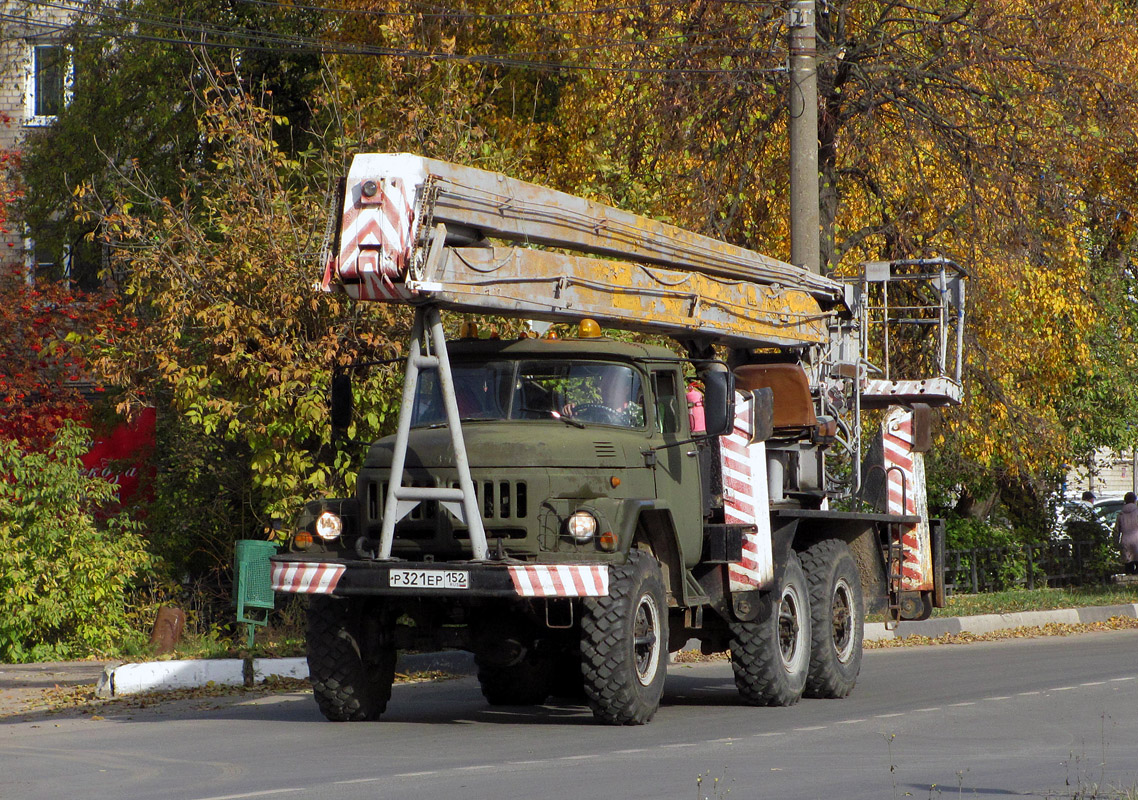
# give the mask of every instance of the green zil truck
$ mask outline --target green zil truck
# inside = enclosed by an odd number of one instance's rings
[[[587,704],[597,719],[608,724],[646,724],[661,705],[670,653],[697,644],[706,653],[729,651],[739,694],[748,705],[792,705],[802,696],[844,698],[860,674],[866,606],[898,619],[923,617],[944,600],[939,526],[924,514],[921,457],[928,419],[913,407],[944,396],[935,386],[876,388],[890,410],[878,467],[880,505],[869,511],[835,511],[826,454],[854,436],[850,413],[873,406],[859,348],[846,346],[857,331],[858,294],[779,262],[583,200],[479,170],[401,154],[357,156],[348,177],[325,285],[362,300],[416,305],[397,433],[369,445],[352,497],[310,502],[271,569],[275,591],[308,595],[307,659],[317,705],[330,721],[373,720],[388,707],[399,651],[465,650],[472,653],[483,695],[491,705],[536,705],[554,698]],[[479,312],[580,324],[573,338],[445,338],[442,311]],[[332,426],[347,428],[353,407],[349,368],[332,382]],[[599,324],[672,336],[677,349],[606,339]]]

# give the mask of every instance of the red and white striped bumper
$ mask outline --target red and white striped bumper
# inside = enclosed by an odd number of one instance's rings
[[[386,563],[329,561],[323,562],[284,559],[272,561],[272,588],[278,592],[318,594],[436,595],[514,597],[589,597],[606,596],[609,591],[609,567],[603,564],[573,565],[505,565],[390,562]],[[391,569],[410,570],[428,575],[437,571],[467,573],[461,588],[435,583],[425,583],[421,586],[392,586],[389,575]]]
[[[271,584],[274,591],[291,593],[332,594],[347,568],[342,564],[304,562],[287,562],[283,563],[273,562]]]
[[[608,567],[603,565],[530,565],[510,567],[510,576],[518,595],[525,597],[565,597],[608,596]]]

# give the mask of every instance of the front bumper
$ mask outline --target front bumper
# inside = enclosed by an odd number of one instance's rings
[[[329,558],[315,558],[306,554],[287,554],[272,557],[272,587],[276,592],[343,596],[364,595],[473,597],[575,597],[604,596],[608,594],[609,570],[606,564],[498,564],[482,562],[437,562],[369,561]],[[397,572],[397,581],[392,581],[393,571]]]

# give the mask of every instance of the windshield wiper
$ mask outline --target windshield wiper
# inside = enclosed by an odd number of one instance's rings
[[[581,429],[585,429],[586,425],[582,422],[570,416],[562,414],[556,411],[550,411],[551,415],[556,419],[560,419],[566,423]]]

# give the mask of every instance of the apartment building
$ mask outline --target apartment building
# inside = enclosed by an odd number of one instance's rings
[[[1120,497],[1130,491],[1138,492],[1138,450],[1130,449],[1119,451],[1100,447],[1085,462],[1071,465],[1067,472],[1064,489],[1065,496],[1075,498],[1080,497],[1084,491],[1091,491],[1097,498],[1112,497]]]
[[[69,22],[82,3],[54,2],[36,2],[32,0],[0,0],[0,150],[19,150],[29,135],[53,123],[68,101],[73,87],[71,63],[64,40]],[[23,264],[31,281],[44,269],[67,275],[68,264],[55,264],[57,256],[38,255],[35,238],[18,219],[9,219],[9,233],[0,233],[0,264]]]

